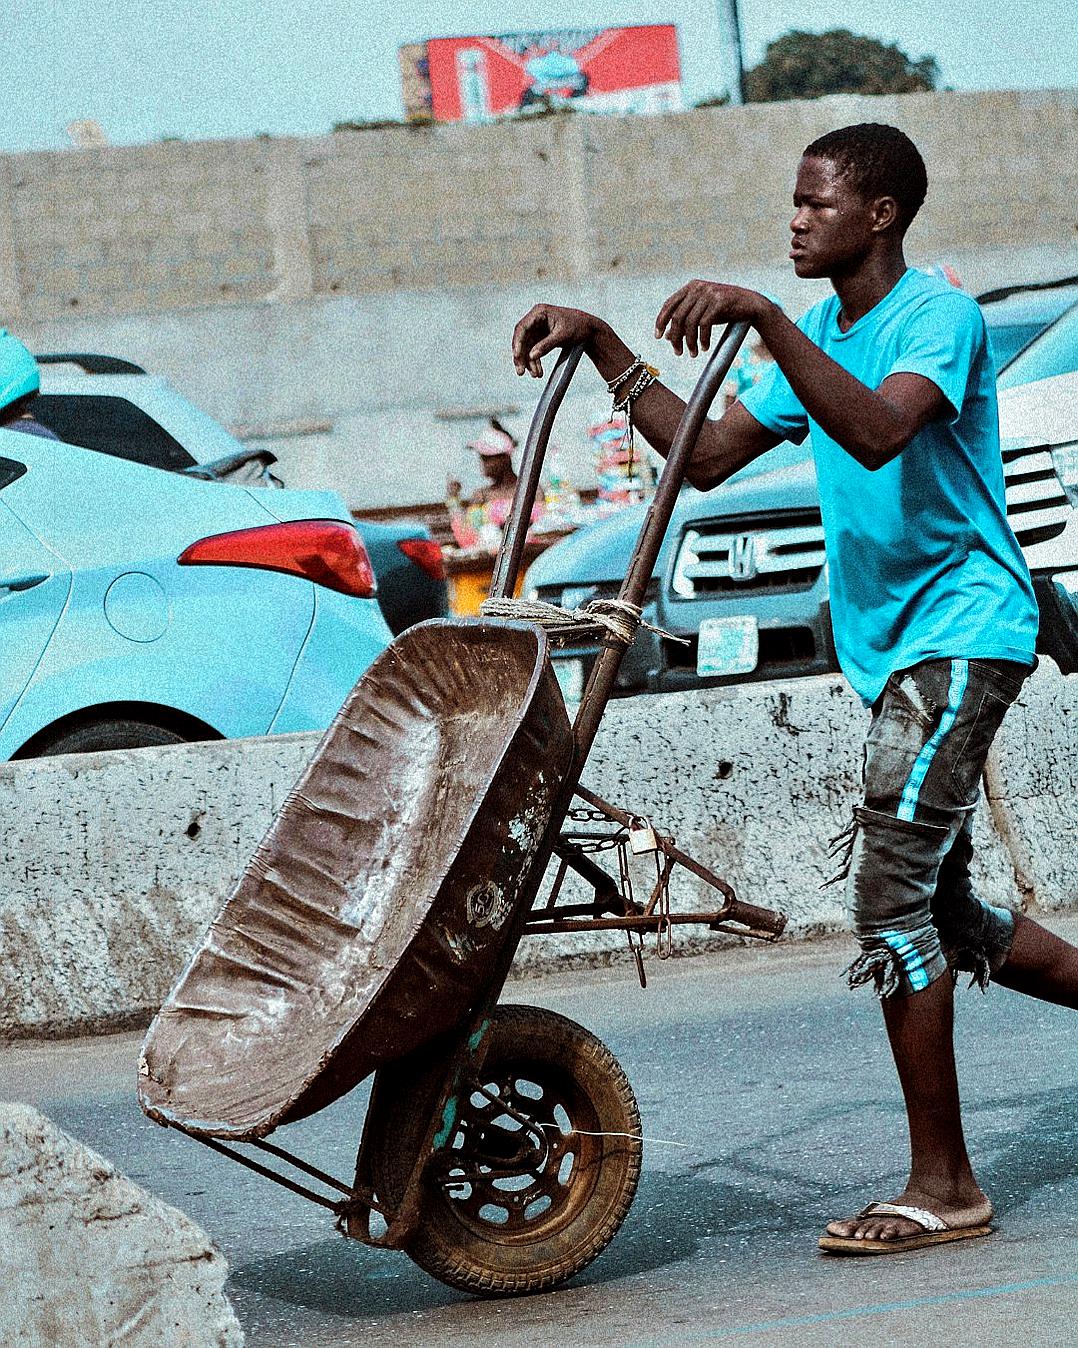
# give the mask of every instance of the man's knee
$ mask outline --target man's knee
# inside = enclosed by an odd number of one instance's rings
[[[935,926],[929,922],[919,926],[888,930],[857,933],[861,952],[846,970],[847,984],[852,989],[871,984],[877,996],[882,999],[894,996],[908,996],[923,990],[949,970]]]
[[[951,898],[951,902],[934,905],[933,914],[946,960],[956,977],[961,973],[971,974],[970,986],[977,985],[985,991],[991,979],[1007,960],[1013,943],[1016,927],[1015,915],[1008,909],[988,904],[970,891]]]
[[[862,951],[846,972],[850,988],[872,983],[878,996],[908,995],[922,990],[948,969],[931,914],[931,901],[941,857],[951,839],[947,827],[897,819],[892,815],[862,807],[855,811],[856,827],[847,879],[847,902],[851,924]]]

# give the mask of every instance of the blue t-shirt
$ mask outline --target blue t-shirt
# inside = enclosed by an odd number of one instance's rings
[[[980,308],[971,298],[940,279],[909,268],[886,296],[844,333],[839,327],[840,302],[834,294],[811,308],[797,326],[833,360],[873,390],[896,372],[913,372],[930,380],[942,391],[954,414],[925,426],[896,458],[874,472],[863,467],[807,415],[777,364],[740,398],[743,405],[768,430],[799,443],[811,432],[828,558],[832,619],[839,663],[856,692],[871,705],[892,673],[927,659],[1004,659],[1032,665],[1039,614],[1027,565],[1007,519],[993,367]]]

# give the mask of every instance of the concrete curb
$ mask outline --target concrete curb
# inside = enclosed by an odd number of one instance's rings
[[[319,738],[313,734],[0,764],[0,811],[28,823],[0,846],[0,1036],[72,1034],[144,1023],[159,1005],[235,882]],[[741,899],[788,911],[791,935],[803,936],[844,926],[841,886],[823,887],[835,868],[827,856],[828,842],[845,828],[858,791],[865,712],[841,679],[827,677],[619,701],[610,706],[583,781],[621,807],[652,816],[685,850],[729,880]],[[1072,857],[1078,754],[1078,685],[1046,661],[1008,717],[988,767],[988,801],[977,810],[978,884],[987,899],[1015,907],[1061,908],[1076,902]],[[604,958],[625,950],[624,937],[611,932],[528,939],[521,945],[518,967],[532,971],[564,956]],[[700,883],[686,876],[672,898],[685,905],[712,898]],[[679,949],[699,948],[700,939],[679,941]]]
[[[245,1338],[223,1290],[228,1270],[224,1260],[195,1223],[118,1173],[105,1159],[73,1139],[29,1106],[0,1103],[0,1263],[7,1283],[0,1319],[1,1341],[29,1348],[52,1348],[56,1345],[122,1344],[135,1348],[241,1348]]]

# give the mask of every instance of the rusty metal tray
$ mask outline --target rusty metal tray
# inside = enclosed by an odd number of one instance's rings
[[[463,1020],[482,997],[514,928],[513,917],[533,864],[543,864],[541,842],[573,762],[573,735],[540,629],[526,624],[440,620],[419,625],[399,637],[358,682],[149,1031],[139,1069],[140,1104],[149,1116],[203,1137],[255,1139],[326,1106],[387,1061],[398,1058]]]

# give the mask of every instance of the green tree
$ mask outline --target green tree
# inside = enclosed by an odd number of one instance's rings
[[[745,94],[747,101],[769,101],[817,97],[837,93],[884,94],[930,91],[937,87],[940,72],[934,57],[928,56],[914,61],[897,46],[839,28],[818,34],[794,30],[769,43],[763,62],[745,73]]]

